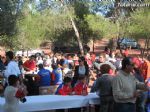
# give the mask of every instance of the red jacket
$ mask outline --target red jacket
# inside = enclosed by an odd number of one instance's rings
[[[56,94],[63,95],[70,95],[72,92],[72,88],[70,86],[62,84],[62,85],[59,86]]]
[[[36,64],[35,61],[32,61],[29,60],[25,61],[26,62],[22,65],[25,67],[31,70],[34,70],[36,68]]]
[[[74,90],[75,94],[78,95],[83,95],[84,91],[85,92],[87,96],[88,93],[87,88],[87,84],[81,83],[83,82],[79,82],[75,85]]]

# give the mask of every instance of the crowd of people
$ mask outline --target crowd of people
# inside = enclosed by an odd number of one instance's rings
[[[150,55],[143,59],[139,57],[131,57],[125,53],[126,54],[122,56],[119,52],[112,51],[107,48],[104,52],[97,55],[97,57],[95,53],[87,53],[84,57],[74,53],[74,56],[60,53],[46,55],[42,56],[30,56],[29,59],[21,56],[17,56],[15,57],[13,52],[11,51],[6,52],[6,59],[5,63],[1,58],[0,63],[1,77],[3,77],[4,95],[6,102],[4,106],[5,112],[9,112],[9,110],[13,110],[10,112],[18,112],[19,101],[26,102],[25,96],[28,95],[64,95],[88,95],[89,84],[91,77],[95,80],[91,88],[90,92],[95,92],[100,98],[100,105],[95,105],[96,112],[112,112],[148,112],[149,105],[150,101],[149,100],[150,96],[149,91],[150,79]],[[77,112],[81,111],[81,107],[76,109],[70,109],[69,112]],[[82,107],[82,111],[86,111],[86,109]],[[60,112],[64,112],[64,110],[56,110]],[[93,75],[96,74],[96,77]]]

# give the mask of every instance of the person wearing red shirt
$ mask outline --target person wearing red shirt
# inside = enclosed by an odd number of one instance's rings
[[[63,95],[71,95],[72,93],[71,81],[72,81],[70,77],[65,77],[64,79],[64,83],[60,85],[57,89],[56,94]]]
[[[147,59],[144,59],[142,64],[141,62],[140,69],[140,70],[144,78],[144,80],[146,80],[150,78],[150,55],[148,55]]]
[[[78,80],[74,88],[73,88],[75,96],[76,95],[84,95],[84,96],[88,95],[87,88],[87,81],[85,76],[80,76],[78,79]]]
[[[28,59],[30,60],[25,61],[23,65],[25,71],[27,71],[25,74],[25,79],[27,79],[25,82],[27,87],[28,93],[28,95],[38,95],[39,94],[39,90],[38,86],[34,80],[34,79],[31,74],[34,73],[35,69],[36,71],[36,67],[35,56],[33,55]]]
[[[147,78],[150,78],[150,53],[147,58]]]
[[[128,57],[129,55],[129,48],[126,48],[123,53],[124,57]]]
[[[72,79],[69,77],[65,77],[64,80],[64,82],[60,85],[59,86],[57,89],[56,93],[55,94],[61,95],[65,96],[63,95],[71,95],[72,94],[72,90],[71,83]],[[57,109],[56,112],[65,112],[65,109]],[[69,109],[69,111],[70,111],[70,110]]]
[[[73,89],[73,93],[71,94],[77,95],[81,95],[85,96],[88,95],[87,86],[87,81],[86,76],[79,76],[78,80]],[[71,110],[71,112],[81,112],[81,108],[74,108],[69,110]],[[86,112],[86,107],[82,107],[83,111],[84,112]]]
[[[25,61],[25,64],[24,62],[23,66],[26,71],[31,71],[36,69],[36,66],[35,57],[36,56],[32,55],[29,60]]]

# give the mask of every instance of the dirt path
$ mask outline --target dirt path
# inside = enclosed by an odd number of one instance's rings
[[[109,40],[107,39],[100,39],[102,40],[97,40],[94,44],[94,50],[97,55],[102,52],[103,52],[105,48],[108,44]],[[136,56],[140,55],[140,50],[136,49],[133,49],[129,50],[129,55],[132,56]],[[116,51],[119,52],[119,50]]]

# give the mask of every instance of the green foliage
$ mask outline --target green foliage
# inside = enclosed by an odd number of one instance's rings
[[[93,32],[94,36],[93,38],[95,39],[99,39],[104,37],[107,38],[111,38],[116,37],[117,33],[117,25],[114,23],[110,21],[110,20],[98,15],[89,15],[85,17],[87,22],[88,22],[89,26]]]
[[[132,14],[130,20],[130,22],[128,24],[128,34],[132,36],[132,37],[139,38],[150,38],[150,23],[149,25],[150,19],[150,9],[148,8],[144,8],[139,10],[138,10],[133,13]]]
[[[34,0],[27,0],[23,3],[23,7],[19,8],[19,0],[1,0],[0,3],[0,43],[10,48],[22,48],[26,49],[31,48],[37,48],[44,41],[50,41],[57,45],[65,46],[66,45],[76,45],[78,44],[75,37],[75,33],[72,26],[69,16],[73,18],[79,32],[82,43],[86,44],[92,39],[96,40],[102,38],[110,38],[117,37],[118,33],[121,36],[129,36],[138,38],[139,37],[149,37],[150,33],[150,13],[149,8],[145,8],[141,9],[137,8],[137,10],[129,14],[128,16],[124,15],[124,17],[115,18],[114,22],[98,14],[93,14],[98,12],[99,10],[103,10],[103,13],[108,13],[107,17],[112,16],[115,8],[112,7],[113,2],[98,2],[100,3],[93,2],[93,3],[89,0],[80,1],[78,0],[64,0],[69,10],[66,13],[66,7],[61,5],[63,4],[58,0],[54,1],[49,4],[47,0],[40,0],[41,2],[39,6],[35,4]],[[108,10],[111,6],[112,10]],[[28,8],[30,4],[31,8]],[[108,12],[111,11],[111,14]],[[106,11],[103,9],[107,9]]]
[[[16,29],[15,28],[16,19],[17,19],[18,0],[1,0],[0,3],[0,35],[9,35],[9,36],[14,34]]]
[[[29,12],[24,12],[24,18],[21,18],[18,22],[18,33],[17,37],[18,37],[20,42],[22,46],[20,47],[27,48],[35,48],[39,47],[40,44],[45,40],[50,40],[54,42],[57,41],[57,40],[61,33],[62,32],[66,29],[69,29],[70,25],[70,23],[68,21],[68,16],[63,14],[55,14],[49,10],[44,10],[41,12],[37,12],[33,13]]]

